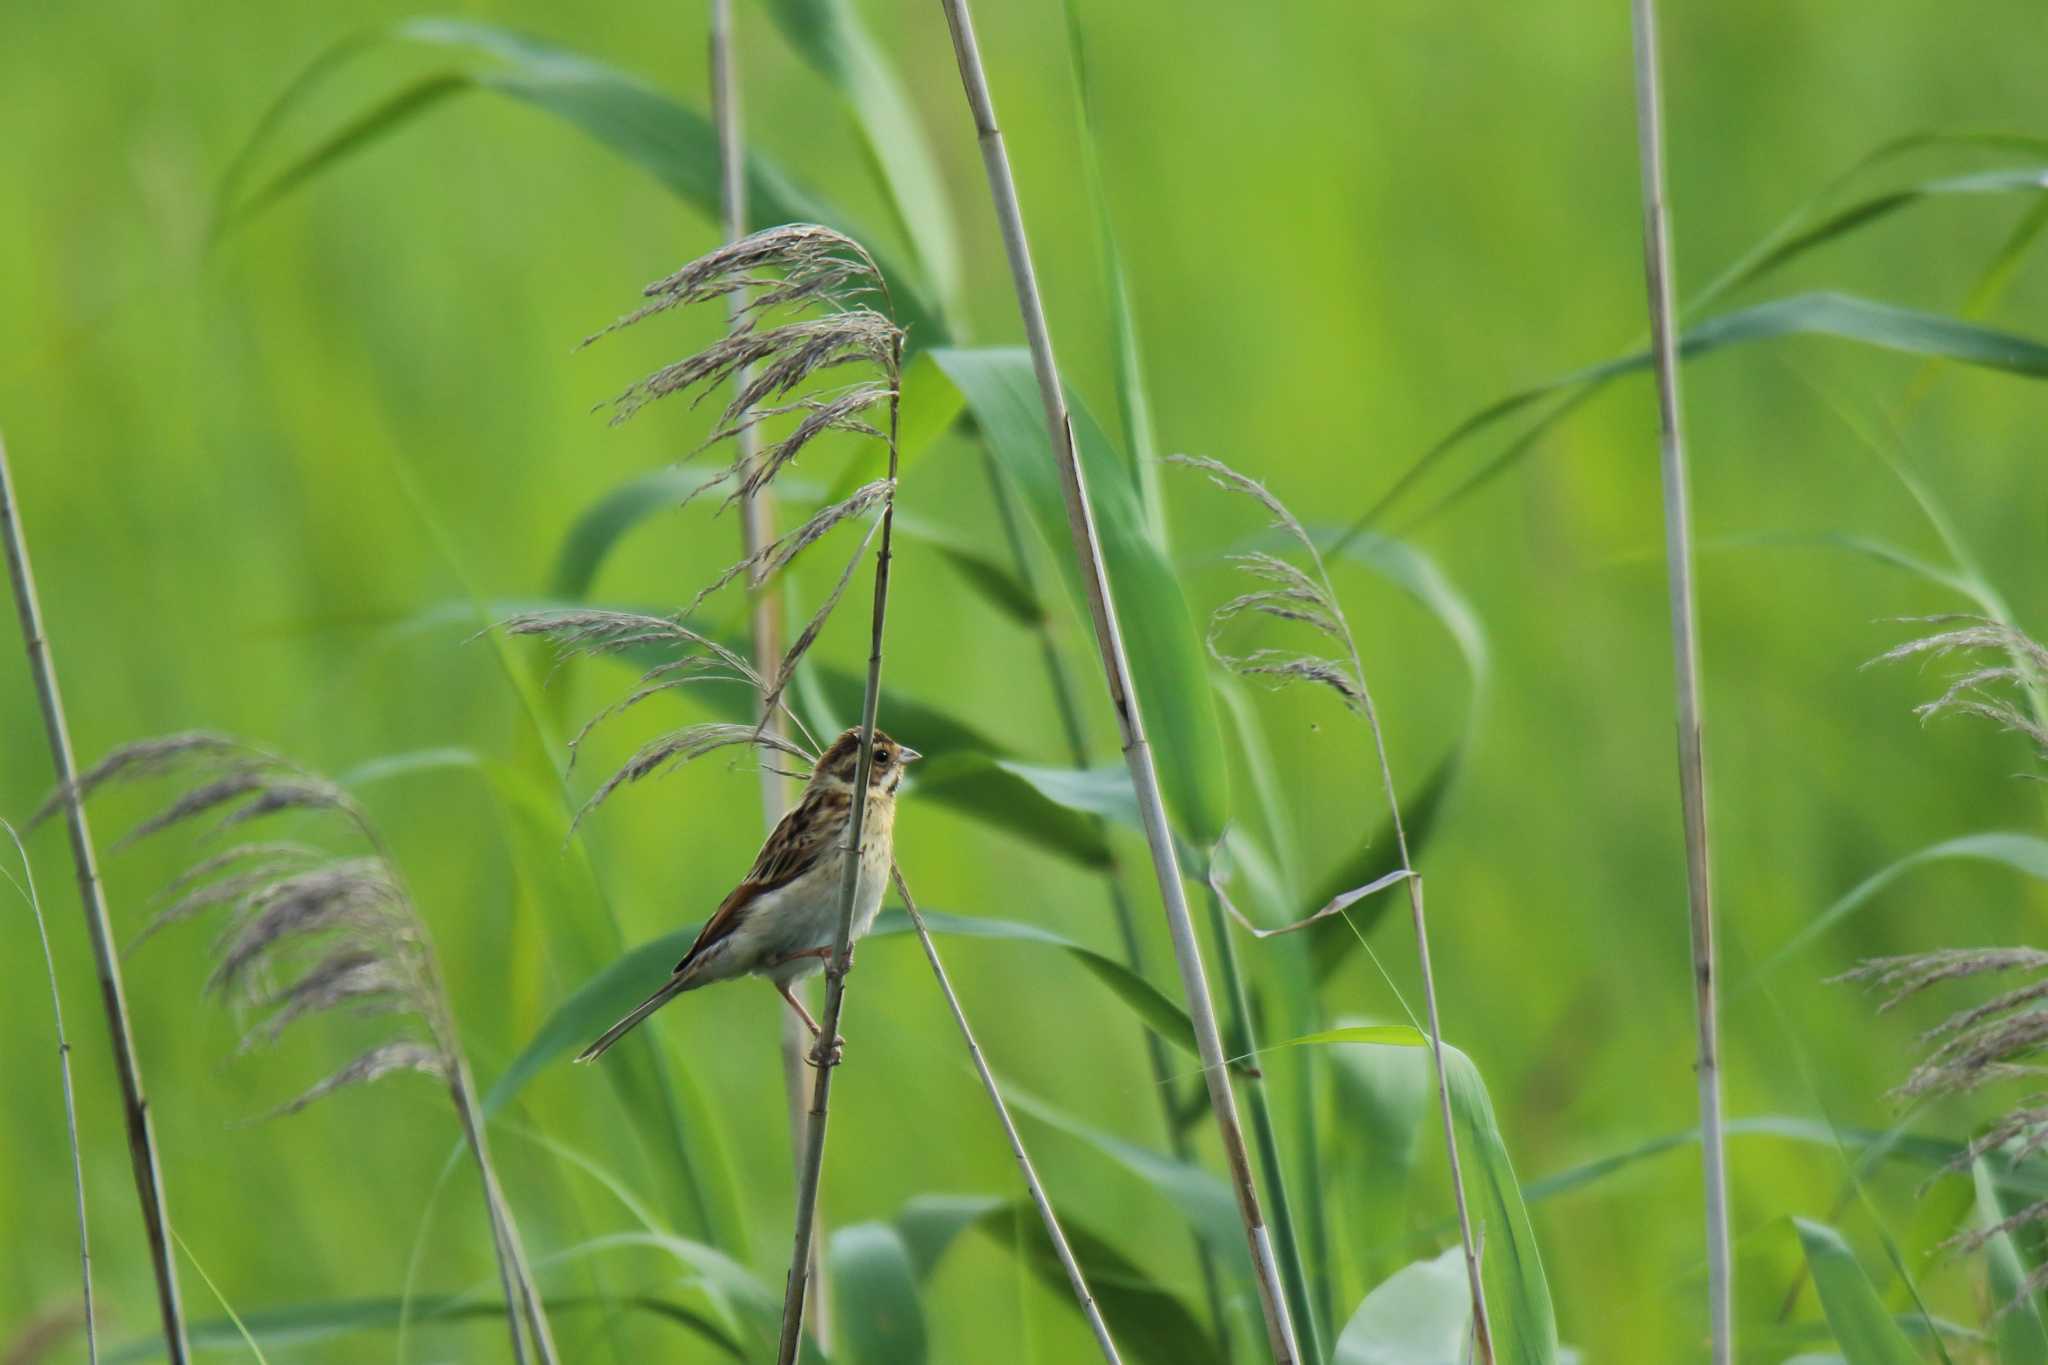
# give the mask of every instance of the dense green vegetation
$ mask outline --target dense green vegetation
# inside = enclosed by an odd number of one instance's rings
[[[248,737],[336,776],[385,839],[430,928],[460,1035],[565,1359],[756,1359],[772,1343],[790,1230],[790,1137],[772,991],[740,984],[685,997],[600,1070],[566,1058],[676,958],[761,837],[753,762],[730,751],[619,794],[564,836],[589,793],[646,738],[687,721],[731,717],[739,692],[657,698],[566,744],[635,674],[484,629],[518,611],[575,601],[668,612],[738,553],[737,518],[672,467],[710,434],[715,404],[664,403],[610,427],[590,411],[720,332],[715,308],[574,347],[720,238],[701,15],[695,8],[492,6],[439,22],[362,8],[29,7],[0,20],[0,415],[79,753],[199,727]],[[1207,664],[1202,618],[1243,589],[1226,552],[1278,547],[1243,500],[1131,455],[1193,451],[1227,460],[1284,499],[1324,541],[1373,515],[1333,558],[1424,871],[1462,1153],[1503,1361],[1553,1359],[1546,1320],[1587,1361],[1705,1357],[1700,1163],[1653,405],[1639,358],[1644,326],[1629,40],[1623,7],[992,5],[979,18],[1167,795],[1193,864],[1226,827],[1233,898],[1273,925],[1395,866],[1370,735],[1329,688],[1270,691]],[[1950,672],[1860,665],[1920,632],[1894,619],[1965,610],[2043,628],[2036,479],[2048,375],[2043,177],[2027,6],[1972,10],[1969,23],[1813,3],[1764,13],[1674,9],[1664,17],[1687,413],[1693,457],[1742,1359],[2048,1361],[2034,1309],[1993,1317],[2038,1259],[2031,1233],[1959,1255],[1940,1244],[1983,1210],[2017,1211],[2048,1184],[2000,1155],[1921,1189],[1931,1170],[2023,1092],[1887,1097],[1963,994],[1878,1010],[1863,989],[1826,981],[1872,955],[2036,941],[2048,849],[2024,739],[1910,713]],[[930,756],[906,794],[896,848],[1128,1360],[1245,1359],[1264,1345],[1086,619],[954,58],[935,5],[740,3],[738,35],[756,224],[816,219],[874,249],[908,329],[901,494],[882,724]],[[252,1020],[203,994],[217,952],[205,926],[168,927],[124,961],[197,1345],[248,1353],[238,1313],[267,1359],[498,1359],[506,1349],[485,1212],[442,1093],[403,1076],[251,1124],[375,1042],[383,1025],[342,1020],[236,1056]],[[1075,1360],[1092,1349],[926,964],[898,915],[883,920],[850,984],[822,1205],[832,1254],[834,1361]],[[1289,1276],[1337,1359],[1453,1360],[1464,1284],[1425,1052],[1413,936],[1397,887],[1298,937],[1231,932],[1260,1044],[1341,1031],[1252,1058],[1305,1269]],[[25,905],[6,892],[16,984],[0,1030],[0,1346],[62,1319],[78,1299],[68,1158],[47,1002]],[[51,824],[29,838],[74,1046],[102,1341],[106,1359],[149,1359],[155,1302],[67,847]],[[169,794],[112,792],[94,803],[118,935],[138,935],[196,847],[171,835],[115,850]],[[0,816],[24,821],[51,775],[28,673],[0,665]],[[813,717],[854,720],[866,653],[865,577],[792,691]],[[809,452],[778,491],[805,512],[880,468],[842,433]],[[1050,640],[1079,696],[1091,763],[1079,774],[1042,656]],[[832,587],[845,552],[802,559],[782,581],[800,621]],[[1242,1038],[1221,944],[1206,942],[1227,1036]],[[1119,879],[1142,943],[1133,973],[1107,887]],[[1231,650],[1301,642],[1270,626],[1228,629]],[[1011,479],[1021,570],[989,472]],[[738,593],[699,619],[737,640]]]

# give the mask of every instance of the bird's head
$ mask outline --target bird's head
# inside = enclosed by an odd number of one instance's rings
[[[872,795],[893,797],[900,786],[904,767],[922,757],[918,751],[898,743],[879,729],[874,732],[873,758],[869,778],[869,790]],[[825,784],[850,792],[855,781],[860,747],[860,730],[856,727],[841,734],[826,751],[813,770],[811,781],[813,786]]]

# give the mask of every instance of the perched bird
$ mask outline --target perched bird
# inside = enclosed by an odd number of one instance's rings
[[[796,980],[824,969],[833,951],[837,932],[860,741],[858,728],[843,732],[817,762],[801,798],[772,831],[747,876],[722,902],[667,982],[584,1050],[575,1060],[591,1062],[675,996],[701,986],[750,974],[767,976],[816,1039],[821,1029],[790,988]],[[895,800],[905,766],[922,755],[875,731],[852,929],[854,942],[866,934],[880,909],[892,865]]]

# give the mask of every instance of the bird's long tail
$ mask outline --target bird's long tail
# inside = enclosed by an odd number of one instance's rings
[[[611,1027],[575,1058],[576,1062],[583,1063],[594,1061],[618,1041],[676,996],[700,983],[686,973],[678,972],[644,1001]]]

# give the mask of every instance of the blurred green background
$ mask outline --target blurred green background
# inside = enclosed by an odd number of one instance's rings
[[[711,334],[712,319],[682,318],[582,354],[571,347],[718,233],[639,171],[531,109],[473,94],[349,160],[208,251],[215,190],[272,98],[323,49],[412,7],[16,3],[0,18],[0,409],[80,754],[191,726],[237,732],[336,771],[379,755],[457,745],[555,782],[504,663],[547,685],[542,714],[572,732],[628,675],[468,639],[475,616],[394,629],[430,607],[541,595],[565,529],[607,489],[694,449],[707,417],[676,405],[612,430],[589,407]],[[1619,4],[1185,6],[1084,3],[1101,156],[1141,329],[1162,447],[1227,458],[1318,521],[1349,521],[1452,425],[1493,396],[1633,346],[1644,319],[1626,15]],[[1692,1032],[1651,391],[1637,378],[1596,399],[1513,473],[1414,534],[1483,618],[1494,661],[1466,764],[1424,856],[1446,1030],[1484,1070],[1524,1181],[1693,1123]],[[2038,626],[2048,391],[2008,374],[1945,368],[1909,403],[1921,362],[1831,341],[1793,341],[1721,354],[1688,368],[1717,883],[1730,982],[1865,875],[1917,848],[1971,830],[2038,827],[2042,806],[2014,741],[1910,717],[1938,678],[1858,666],[1910,632],[1887,619],[1964,606],[1921,580],[1827,549],[1715,544],[1760,531],[1870,534],[1937,558],[1941,548],[1872,442],[1922,475],[2022,624]],[[231,1062],[238,1021],[204,996],[206,931],[181,931],[128,958],[129,990],[179,1232],[237,1309],[397,1293],[419,1242],[421,1287],[458,1291],[490,1276],[471,1181],[456,1178],[421,1234],[421,1213],[456,1131],[433,1087],[400,1079],[265,1126],[245,1124],[349,1053],[331,1029]],[[1930,126],[2039,131],[2040,6],[1884,7],[1811,3],[1671,7],[1665,24],[1679,283],[1698,285],[1877,143]],[[620,949],[705,914],[745,867],[759,838],[753,773],[719,758],[615,801],[585,827],[589,861],[460,769],[394,779],[366,790],[435,931],[473,1058],[486,1086],[558,1002]],[[1917,872],[1724,1014],[1730,1112],[1884,1127],[1926,1010],[1886,1016],[1830,976],[1867,954],[2028,939],[2045,897],[2001,869],[1946,865]],[[887,1218],[916,1193],[1012,1193],[1013,1170],[913,944],[896,938],[861,954],[828,1154],[827,1219]],[[1595,1361],[1695,1359],[1704,1334],[1697,1153],[1688,1148],[1531,1207],[1565,1339]],[[986,5],[981,30],[1064,363],[1100,416],[1116,414],[1108,327],[1059,7]],[[1130,1016],[1056,953],[961,939],[948,954],[998,1072],[1094,1125],[1158,1146],[1158,1104]],[[1837,1217],[1895,1303],[1876,1229],[1891,1230],[1939,1314],[1975,1320],[1976,1269],[1932,1250],[1954,1212],[1914,1198],[1921,1171],[1880,1171],[1870,1205],[1837,1209],[1843,1161],[1826,1147],[1751,1136],[1732,1140],[1741,1315],[1759,1358],[1801,1262],[1784,1214]],[[48,1017],[24,915],[10,903],[15,987],[0,1008],[0,1341],[75,1297],[70,1194]],[[791,1189],[773,993],[748,985],[688,997],[654,1026],[703,1101],[702,1143],[733,1171],[740,1259],[779,1288]],[[900,558],[888,676],[1050,764],[1065,757],[1032,640],[910,549]],[[67,991],[106,1336],[146,1336],[153,1312],[105,1043],[61,835],[30,841]],[[666,1210],[674,1188],[598,1075],[558,1064],[536,1081],[497,1144],[537,1255],[631,1224],[617,1200],[522,1132],[585,1149]],[[1971,196],[1924,205],[1809,257],[1737,303],[1823,286],[1953,314],[2030,202]],[[1116,941],[1098,885],[1069,865],[912,799],[900,820],[899,858],[931,907],[1031,921],[1108,950]],[[960,222],[973,340],[1013,342],[1018,322],[937,7],[868,0],[859,6],[927,121]],[[749,138],[869,224],[889,222],[844,109],[754,5],[738,5]],[[1413,787],[1469,724],[1459,657],[1426,614],[1380,580],[1342,571],[1403,784]],[[986,1240],[952,1253],[929,1295],[934,1359],[1069,1361],[1089,1349],[1072,1311]],[[1302,692],[1260,699],[1310,868],[1333,866],[1380,817],[1367,748],[1334,703]],[[611,62],[704,107],[703,6],[464,7]],[[1170,1207],[1081,1141],[1028,1126],[1055,1197],[1168,1286],[1198,1297],[1186,1236]],[[675,605],[734,555],[737,526],[700,505],[634,532],[595,585],[602,601]],[[1236,590],[1212,555],[1256,527],[1246,509],[1171,476],[1171,525],[1198,609]],[[0,814],[26,816],[50,782],[31,690],[19,663],[0,666]],[[904,509],[994,539],[980,462],[955,438],[903,487]],[[301,114],[292,149],[432,61],[404,53],[370,58]],[[132,932],[180,850],[166,845],[107,857],[116,922]],[[642,1322],[560,1324],[569,1359],[693,1345]],[[1397,1014],[1387,984],[1358,956],[1324,988],[1323,1016]],[[644,1250],[576,1262],[561,1285],[667,1286],[674,1267]],[[679,708],[662,702],[600,742],[567,783],[577,795]],[[2048,276],[2026,259],[1988,320],[2040,335]],[[2031,159],[1939,149],[1893,162],[1866,187]],[[498,1358],[490,1324],[416,1332],[412,1359]],[[1081,622],[1063,616],[1102,760],[1115,750]],[[1412,999],[1412,942],[1395,914],[1371,941]],[[381,1359],[383,1338],[275,1349],[279,1360]],[[1399,1242],[1404,1223],[1332,1206],[1347,1242]],[[1155,981],[1173,987],[1151,888],[1133,875]],[[1406,1226],[1434,1228],[1450,1201],[1438,1176],[1419,1177]],[[97,812],[103,845],[151,805],[124,797]],[[821,648],[852,665],[866,624],[839,619]],[[1951,1105],[1914,1126],[1962,1135],[1978,1111]],[[809,601],[830,582],[822,560],[799,573]],[[219,1309],[187,1267],[193,1317]]]

